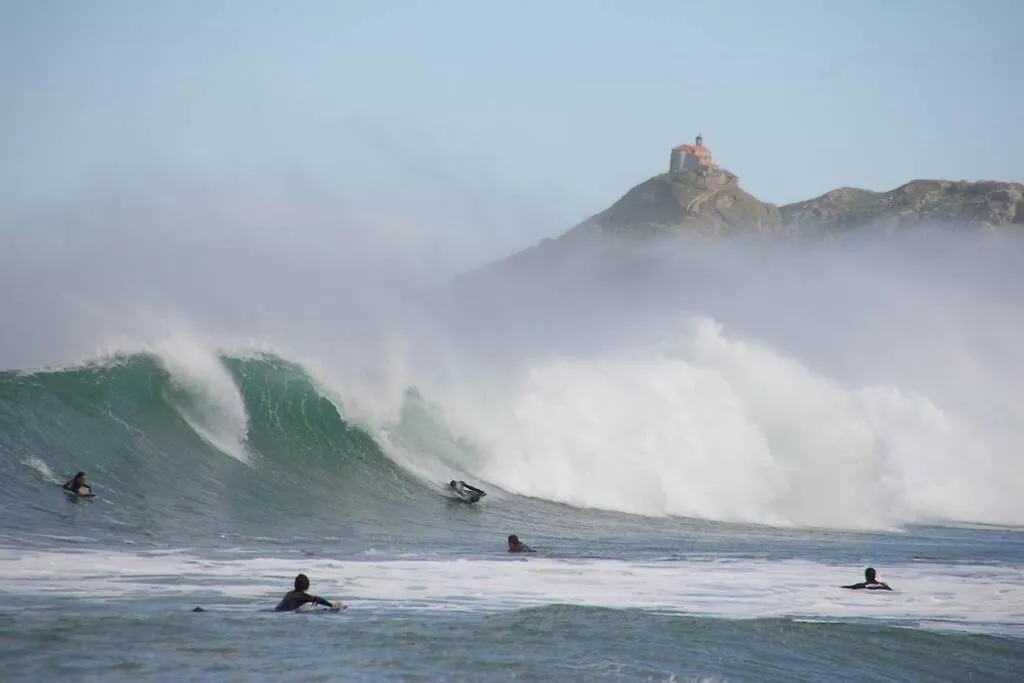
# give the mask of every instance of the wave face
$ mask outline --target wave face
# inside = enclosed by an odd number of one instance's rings
[[[1024,435],[1024,353],[1019,349],[1024,251],[1016,240],[994,245],[968,236],[936,232],[920,239],[850,237],[811,247],[727,240],[712,244],[686,241],[620,249],[615,258],[581,247],[576,260],[547,275],[502,276],[454,291],[415,267],[382,257],[367,266],[319,243],[279,248],[250,242],[246,263],[227,266],[216,248],[197,248],[181,235],[149,235],[144,246],[125,237],[112,256],[103,244],[76,244],[58,255],[21,245],[1,276],[4,293],[17,281],[26,297],[0,299],[19,333],[0,347],[8,372],[0,378],[0,450],[9,464],[2,473],[4,489],[34,491],[28,509],[5,502],[5,519],[28,526],[56,481],[84,468],[111,501],[110,525],[146,534],[165,527],[214,538],[233,533],[352,536],[409,528],[430,534],[437,483],[456,476],[481,482],[493,492],[487,503],[525,512],[555,502],[570,516],[591,510],[784,526],[877,529],[930,521],[1024,525],[1024,461],[1016,453]],[[132,260],[122,283],[100,276],[128,254],[188,255],[189,273],[153,274]],[[59,282],[69,268],[77,287]]]
[[[210,357],[186,368],[180,356],[172,360],[151,353],[137,353],[78,368],[25,374],[8,372],[0,376],[0,449],[24,466],[5,468],[3,485],[30,496],[30,507],[10,504],[5,512],[12,528],[38,532],[47,531],[37,514],[42,510],[54,516],[52,523],[66,532],[53,505],[54,486],[81,468],[88,473],[101,502],[114,503],[105,512],[110,532],[160,536],[221,538],[238,533],[259,536],[281,536],[323,529],[326,516],[334,533],[371,521],[379,524],[386,511],[380,500],[401,501],[400,490],[412,481],[387,459],[369,434],[342,419],[334,405],[320,394],[301,368],[272,357]]]

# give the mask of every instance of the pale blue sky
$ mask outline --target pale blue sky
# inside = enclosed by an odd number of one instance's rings
[[[330,197],[357,215],[385,214],[403,219],[493,231],[503,248],[526,246],[603,208],[637,183],[666,169],[669,149],[702,131],[718,162],[739,175],[743,187],[765,201],[786,203],[847,185],[885,190],[917,177],[1024,180],[1024,3],[1014,1],[882,0],[733,0],[726,2],[574,0],[504,3],[464,0],[370,2],[316,1],[0,0],[0,205],[10,210],[63,200],[85,189],[172,174],[204,187],[285,188],[304,197]]]

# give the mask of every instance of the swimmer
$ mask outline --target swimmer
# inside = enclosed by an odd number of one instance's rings
[[[509,553],[519,553],[523,552],[532,553],[536,552],[536,551],[520,541],[517,535],[513,534],[508,536],[507,540]]]
[[[876,577],[876,570],[871,567],[865,568],[865,581],[863,582],[842,586],[842,588],[848,589],[887,590],[889,591],[893,590],[886,583],[878,581]]]
[[[326,600],[318,596],[311,595],[306,592],[310,586],[310,582],[307,576],[303,574],[298,574],[294,581],[294,590],[288,592],[275,608],[275,611],[292,611],[296,610],[305,604],[310,603],[327,607],[341,609],[344,607],[340,601],[333,603]]]
[[[67,491],[76,495],[83,496],[92,496],[93,494],[91,488],[86,482],[86,477],[85,473],[80,471],[74,477],[63,484],[62,488]],[[88,489],[88,493],[82,493],[81,489]]]

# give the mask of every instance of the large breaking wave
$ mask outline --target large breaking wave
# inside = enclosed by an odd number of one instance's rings
[[[124,499],[173,498],[196,501],[191,513],[199,519],[244,489],[266,509],[366,518],[369,506],[389,525],[398,512],[380,507],[431,498],[435,484],[457,474],[521,496],[622,512],[769,524],[873,528],[929,519],[1019,524],[1019,461],[1012,457],[1012,443],[1001,444],[970,421],[923,396],[888,387],[848,387],[752,342],[730,340],[715,323],[704,320],[677,342],[581,359],[553,357],[520,367],[514,375],[479,377],[465,383],[439,382],[406,392],[393,414],[360,410],[364,396],[326,387],[299,365],[266,354],[222,355],[183,351],[131,354],[75,369],[5,374],[0,382],[4,452],[26,463],[42,461],[66,474],[83,467]],[[318,488],[319,507],[302,507]],[[22,482],[4,482],[10,491],[24,488]]]
[[[611,269],[582,249],[574,263],[523,279],[501,276],[453,290],[420,265],[315,242],[278,246],[260,240],[160,233],[60,248],[18,244],[2,275],[7,334],[0,346],[8,372],[0,380],[0,453],[21,466],[4,470],[6,491],[85,468],[128,510],[120,523],[141,527],[172,524],[221,535],[239,527],[280,528],[286,519],[330,518],[340,529],[391,529],[400,517],[425,525],[424,510],[437,503],[436,484],[456,475],[484,483],[501,500],[528,507],[532,500],[633,514],[810,527],[885,528],[928,520],[1024,525],[1024,462],[1015,452],[1024,434],[1022,385],[1020,243],[993,245],[968,236],[938,232],[921,240],[850,238],[812,246],[737,240],[675,242],[622,250]]]

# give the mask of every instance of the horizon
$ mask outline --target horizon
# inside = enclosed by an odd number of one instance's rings
[[[529,3],[502,9],[458,1],[429,4],[413,0],[381,8],[365,2],[219,2],[203,4],[109,0],[84,5],[47,0],[0,6],[0,82],[12,105],[0,112],[0,204],[9,216],[98,197],[182,192],[282,220],[312,215],[385,227],[397,236],[473,245],[476,254],[505,255],[559,234],[617,200],[631,187],[667,170],[669,150],[702,134],[717,163],[739,176],[741,187],[762,201],[782,205],[813,198],[843,186],[884,192],[916,179],[1024,181],[1024,134],[1016,124],[1024,112],[1024,92],[1012,86],[1024,49],[1013,33],[1024,17],[1024,6],[992,0],[981,11],[950,2],[866,2],[855,8],[822,7],[801,0],[774,7],[744,0],[724,8],[654,1],[641,4]]]

